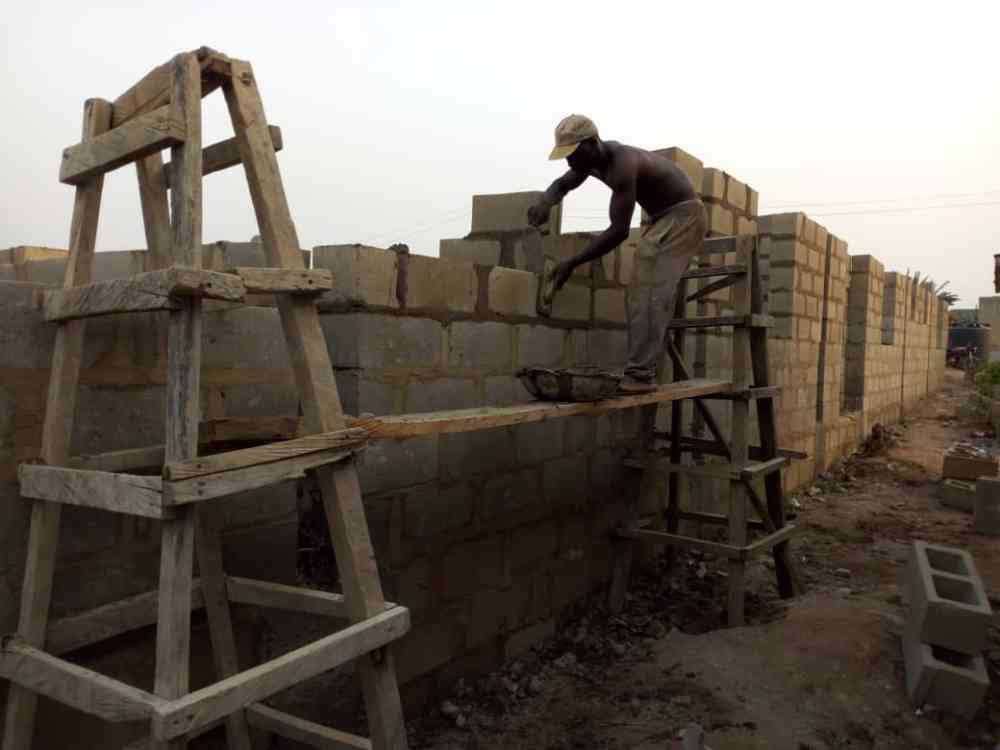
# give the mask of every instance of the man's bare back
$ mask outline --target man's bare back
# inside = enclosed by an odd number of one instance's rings
[[[592,174],[609,186],[632,178],[635,182],[635,199],[650,217],[656,217],[677,204],[697,197],[689,179],[673,162],[658,154],[614,141],[604,141],[611,158],[606,171],[610,179],[600,174]]]

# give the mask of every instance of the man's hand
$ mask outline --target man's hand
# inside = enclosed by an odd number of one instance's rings
[[[527,215],[528,221],[531,226],[538,227],[545,223],[548,219],[550,211],[550,206],[546,203],[541,201],[528,208]]]
[[[575,267],[569,260],[558,263],[553,273],[554,285],[555,290],[559,290],[566,284],[573,272]]]

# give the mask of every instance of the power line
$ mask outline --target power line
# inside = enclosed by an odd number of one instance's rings
[[[918,196],[887,198],[876,198],[863,200],[818,202],[791,202],[769,203],[762,204],[766,209],[811,206],[863,205],[863,204],[901,202],[915,200],[928,200],[942,198],[968,197],[984,195],[990,195],[1000,193],[1000,189],[966,193],[946,193]]]

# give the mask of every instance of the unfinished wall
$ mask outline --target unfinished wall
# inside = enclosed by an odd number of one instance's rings
[[[480,432],[377,443],[365,451],[358,468],[387,596],[411,608],[414,628],[396,653],[405,696],[411,707],[430,699],[460,675],[486,670],[544,638],[565,606],[604,584],[610,572],[608,533],[614,521],[624,452],[635,442],[638,416],[633,410]],[[535,316],[536,273],[546,254],[562,260],[584,249],[592,233],[560,233],[561,213],[556,209],[542,233],[528,226],[524,214],[538,192],[474,197],[472,230],[466,238],[442,240],[439,259],[361,245],[322,245],[313,251],[313,265],[332,270],[335,288],[319,300],[322,321],[345,412],[387,414],[511,404],[529,400],[514,374],[525,365],[622,367],[626,353],[625,285],[631,277],[639,229],[615,252],[576,271],[547,320]],[[688,174],[707,205],[711,235],[758,232],[767,307],[775,322],[769,343],[773,383],[783,388],[778,403],[779,444],[809,454],[785,473],[786,487],[796,489],[855,447],[875,422],[892,422],[941,383],[948,312],[927,286],[884,269],[872,256],[847,256],[847,244],[801,212],[758,217],[756,190],[679,149],[663,151]],[[41,323],[38,295],[43,286],[62,282],[62,252],[43,247],[0,251],[0,355],[0,542],[0,627],[13,629],[23,564],[28,504],[17,497],[16,464],[37,452],[54,327]],[[159,316],[139,315],[98,319],[89,324],[74,451],[91,453],[160,442],[165,341]],[[203,416],[295,416],[299,408],[272,298],[258,294],[248,305],[205,304]],[[93,607],[155,586],[159,537],[153,523],[68,508],[55,597],[56,614]],[[308,481],[227,500],[227,555],[233,573],[276,579],[294,577],[300,524],[322,542],[322,510]],[[723,328],[687,334],[687,356],[698,376],[727,377],[732,372],[731,333]],[[207,268],[264,264],[260,245],[221,243],[205,247]],[[94,277],[115,278],[146,270],[145,252],[99,253]],[[689,305],[688,315],[716,316],[732,311],[730,289]],[[299,708],[327,720],[332,683],[323,691],[293,697]],[[694,508],[725,510],[724,494],[700,481],[689,499]],[[281,629],[281,621],[270,620],[244,630],[250,643],[263,627]],[[713,401],[711,407],[728,432],[729,406]],[[683,423],[696,433],[704,429],[687,404]],[[719,265],[735,259],[705,255],[694,263]]]

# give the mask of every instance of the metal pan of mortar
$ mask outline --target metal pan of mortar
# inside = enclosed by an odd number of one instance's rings
[[[517,376],[531,395],[540,400],[557,401],[596,401],[611,397],[617,392],[621,376],[595,366],[555,369],[535,367],[525,368],[517,372]]]

